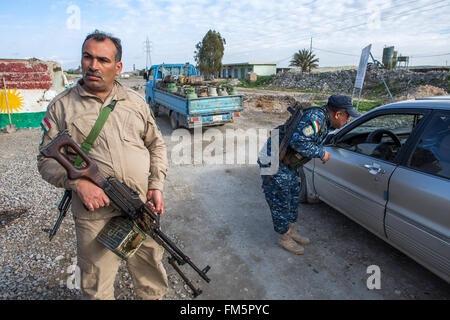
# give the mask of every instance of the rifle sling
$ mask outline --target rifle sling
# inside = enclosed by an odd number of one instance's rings
[[[103,109],[100,114],[93,127],[85,140],[82,145],[81,148],[85,154],[88,154],[91,148],[93,143],[100,133],[110,113],[114,110],[117,100],[112,100],[112,102]],[[54,227],[50,232],[50,242],[56,233],[65,215],[68,208],[71,203],[72,197],[72,190],[65,190],[64,194],[58,207],[60,215]],[[85,161],[78,155],[74,163],[75,166],[78,167]]]
[[[88,154],[95,140],[96,140],[108,118],[110,113],[114,110],[117,100],[113,100],[110,104],[103,108],[93,127],[84,142],[82,143],[81,148],[85,154]],[[84,162],[82,158],[78,155],[74,163],[74,167],[78,167]]]
[[[287,150],[284,156],[281,160],[285,165],[292,169],[295,169],[303,165],[311,159],[308,158],[303,156],[290,147],[289,143],[287,149]],[[322,124],[320,129],[318,134],[322,134],[324,132],[326,123],[326,117],[325,113],[321,108],[317,107],[307,108],[309,109],[314,109],[312,108],[319,110],[325,116],[325,120]]]

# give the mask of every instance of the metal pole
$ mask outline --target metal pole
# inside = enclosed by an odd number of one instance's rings
[[[390,97],[392,101],[393,103],[394,101],[394,100],[390,91],[385,81],[382,73],[379,69],[375,60],[371,52],[370,51],[370,55],[375,66],[378,72],[380,73],[381,77],[382,80]]]
[[[356,109],[357,112],[358,109],[360,100],[362,89],[363,88],[360,88],[358,98]]]

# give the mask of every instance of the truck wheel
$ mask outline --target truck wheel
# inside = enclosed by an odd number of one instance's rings
[[[170,123],[172,130],[174,130],[178,128],[179,127],[179,123],[177,117],[176,112],[172,111],[170,114],[169,119],[170,117]]]
[[[148,102],[149,106],[155,117],[158,117],[159,113],[159,107],[155,104],[153,104],[151,99],[150,97]]]

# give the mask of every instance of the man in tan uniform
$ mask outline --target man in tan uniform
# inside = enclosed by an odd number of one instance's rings
[[[97,30],[88,36],[83,44],[81,61],[83,77],[76,85],[60,94],[50,103],[44,120],[46,124],[40,144],[45,146],[62,130],[67,129],[76,143],[81,145],[89,133],[103,108],[110,104],[113,99],[118,101],[89,152],[89,157],[96,162],[102,175],[106,177],[112,176],[125,183],[139,193],[142,201],[149,201],[148,204],[157,211],[164,212],[163,185],[168,166],[166,148],[160,132],[143,98],[132,90],[124,87],[114,79],[122,70],[121,56],[122,52],[120,40]],[[72,206],[76,229],[78,265],[81,271],[81,288],[87,297],[93,299],[114,299],[114,282],[121,259],[95,239],[99,232],[111,218],[121,214],[109,205],[109,199],[102,190],[86,179],[68,180],[66,170],[54,160],[38,155],[38,169],[44,179],[57,187],[72,190],[73,195]],[[168,284],[165,270],[161,262],[164,249],[148,236],[140,248],[126,263],[132,277],[136,294],[144,299],[161,299],[168,291]],[[68,154],[73,162],[75,155]]]

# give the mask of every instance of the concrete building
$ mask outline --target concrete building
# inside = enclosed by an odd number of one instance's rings
[[[43,61],[34,59],[0,59],[0,129],[5,128],[9,123],[9,117],[11,117],[11,122],[18,128],[35,127],[39,127],[44,116],[49,102],[59,93],[71,84],[66,78],[59,63],[50,61]],[[6,86],[6,91],[3,87],[3,80]]]
[[[276,63],[258,63],[247,62],[243,63],[224,64],[222,69],[221,76],[223,78],[232,78],[245,79],[247,73],[253,71],[259,76],[267,76],[276,74]]]

